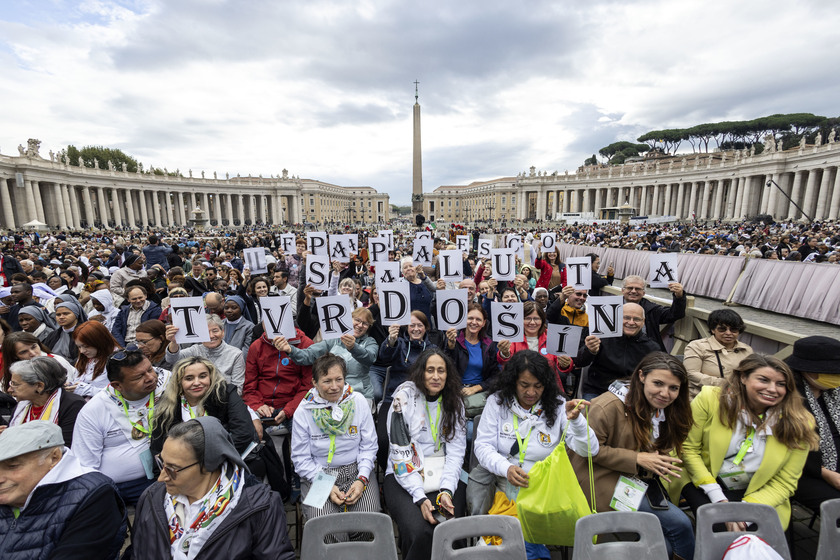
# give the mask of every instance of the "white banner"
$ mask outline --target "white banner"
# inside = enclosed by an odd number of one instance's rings
[[[379,285],[378,288],[379,297],[380,317],[382,325],[387,327],[393,324],[402,325],[406,325],[410,324],[410,290],[408,282],[393,282]]]
[[[437,329],[444,332],[451,328],[459,329],[466,328],[467,320],[468,292],[466,288],[461,289],[441,290],[436,291],[437,313]]]
[[[578,326],[569,325],[547,324],[547,333],[546,348],[549,354],[573,357],[577,355],[580,344],[583,328]]]
[[[383,262],[378,262],[373,265],[375,269],[375,285],[378,287],[385,284],[399,281],[400,275],[400,262],[385,261]]]
[[[307,232],[307,247],[311,254],[322,256],[328,256],[327,236],[326,232]]]
[[[267,272],[266,256],[264,248],[260,247],[254,248],[246,248],[243,250],[244,256],[244,266],[250,270],[252,274],[262,274]]]
[[[464,262],[463,252],[459,250],[441,250],[438,256],[438,269],[439,277],[446,282],[460,282],[463,278],[463,260]]]
[[[648,280],[651,288],[667,288],[670,283],[679,282],[678,277],[678,253],[652,253],[650,257],[650,270]]]
[[[326,290],[329,288],[330,276],[330,264],[329,257],[325,255],[318,255],[310,254],[306,260],[306,282],[317,290]]]
[[[170,315],[172,319],[172,324],[178,328],[175,338],[175,343],[182,344],[209,342],[210,339],[203,299],[202,297],[186,297],[182,298],[171,298],[171,304]]]
[[[523,325],[524,317],[523,304],[518,302],[514,303],[509,303],[491,302],[491,313],[493,330],[492,335],[492,340],[497,342],[508,339],[511,343],[524,341],[524,329]]]
[[[260,297],[260,304],[262,309],[263,319],[262,323],[266,337],[272,339],[281,336],[289,340],[296,338],[296,332],[293,320],[293,306],[294,304],[289,296],[276,296],[272,297]]]
[[[430,267],[432,264],[433,248],[433,242],[431,238],[419,238],[414,241],[412,257],[415,266],[420,265],[426,267]]]
[[[566,259],[567,275],[567,285],[572,285],[577,290],[585,290],[587,291],[591,289],[592,275],[592,262],[590,257],[570,257]]]
[[[516,275],[515,270],[515,260],[516,256],[514,250],[509,248],[491,249],[492,275],[491,277],[499,281],[513,281]]]
[[[587,307],[587,313],[589,320],[590,334],[601,338],[621,337],[623,333],[623,298],[620,296],[603,296],[601,297],[592,297],[588,298]]]
[[[352,313],[355,307],[348,294],[341,294],[334,296],[321,296],[316,299],[316,303],[322,338],[326,340],[338,338],[345,334],[353,334],[353,324]]]

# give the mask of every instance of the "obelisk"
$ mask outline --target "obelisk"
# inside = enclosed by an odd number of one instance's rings
[[[419,82],[415,80],[415,103],[413,107],[413,164],[412,197],[412,212],[415,216],[423,213],[422,163],[421,147],[420,108],[418,100],[418,88]]]

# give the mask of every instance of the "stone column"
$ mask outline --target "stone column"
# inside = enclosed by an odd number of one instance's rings
[[[187,219],[189,220],[191,218],[191,214],[190,214],[195,208],[197,204],[196,196],[194,192],[190,192],[192,193],[189,193],[189,203],[188,214]]]
[[[703,181],[703,189],[701,195],[700,205],[700,210],[698,213],[698,217],[703,220],[708,219],[709,210],[711,206],[711,202],[710,198],[711,192],[711,181]]]
[[[25,185],[27,218],[23,222],[25,223],[37,219],[36,205],[34,195],[34,188],[31,180],[24,180]]]
[[[79,195],[74,186],[65,184],[64,187],[67,194],[67,199],[70,203],[70,207],[73,224],[73,229],[81,229],[81,214],[78,199]]]
[[[35,204],[36,214],[39,221],[46,223],[46,219],[44,205],[42,201],[40,182],[33,181],[33,191],[35,199]]]
[[[63,197],[61,185],[58,183],[53,183],[53,191],[54,203],[57,211],[58,225],[60,229],[68,229],[68,222],[65,213],[66,204]]]
[[[725,219],[729,220],[733,219],[736,211],[737,201],[738,194],[740,190],[739,186],[740,186],[743,178],[737,177],[731,180],[726,199]]]
[[[255,212],[254,224],[260,221],[264,221],[264,203],[262,195],[256,195],[255,198],[256,214]]]
[[[585,212],[591,212],[590,201],[590,189],[586,188],[583,192],[583,196],[582,211]]]
[[[88,229],[94,227],[95,219],[95,213],[89,186],[82,186],[82,193],[85,212],[85,217]]]
[[[663,198],[663,208],[662,215],[665,216],[671,215],[672,184],[668,182],[665,186]]]
[[[245,218],[244,216],[243,199],[243,195],[236,195],[237,207],[237,215],[240,225],[244,225]]]
[[[726,179],[715,181],[714,194],[714,204],[712,208],[710,218],[714,220],[721,219],[723,218],[722,211],[722,205],[723,195],[726,184]]]
[[[539,220],[544,220],[546,213],[546,194],[541,188],[537,192],[536,218]]]
[[[111,197],[115,223],[116,226],[123,226],[121,207],[119,196],[119,191],[115,188],[111,188]]]
[[[213,198],[213,214],[214,218],[219,226],[223,225],[222,224],[222,212],[221,208],[222,202],[222,194],[215,194]]]
[[[110,215],[106,202],[105,196],[104,189],[100,187],[96,187],[96,191],[99,210],[99,217],[103,228],[110,228]]]
[[[660,188],[658,184],[651,185],[652,192],[652,196],[651,207],[649,215],[654,216],[659,215],[659,192]]]
[[[791,189],[790,199],[798,204],[801,198],[801,193],[803,176],[806,171],[800,170],[795,173],[792,190]],[[788,208],[787,219],[794,219],[798,217],[798,211],[791,201]]]
[[[232,199],[230,193],[225,193],[223,197],[224,198],[225,212],[225,217],[228,221],[228,225],[233,225],[234,219]]]
[[[148,208],[147,195],[148,191],[144,190],[140,190],[137,194],[138,196],[138,205],[140,209],[140,214],[142,223],[142,227],[147,227],[149,222],[148,217]]]
[[[12,230],[16,229],[16,226],[14,216],[14,208],[12,204],[9,188],[12,180],[8,180],[0,178],[0,206],[2,206],[4,219],[4,225],[7,229]]]
[[[203,192],[201,195],[201,206],[204,211],[204,216],[209,219],[211,215],[210,210],[209,202],[207,193]]]
[[[674,213],[679,219],[685,217],[684,206],[684,197],[685,185],[681,182],[677,184],[677,196],[676,209]]]
[[[151,198],[153,207],[154,223],[154,227],[161,227],[161,212],[160,207],[159,194],[157,190],[153,191]]]
[[[840,168],[834,168],[834,177],[832,193],[828,217],[829,220],[836,220],[840,214]]]
[[[824,220],[828,214],[829,210],[828,204],[829,205],[831,170],[830,168],[824,168],[822,171],[822,177],[819,190],[819,195],[814,214],[811,216],[816,220]]]
[[[804,199],[804,203],[801,205],[805,213],[807,213],[812,219],[814,216],[817,198],[817,183],[819,170],[813,169],[809,171],[807,183],[805,188]]]
[[[136,224],[136,216],[134,211],[133,192],[131,189],[125,191],[126,207],[127,213],[127,217],[130,227],[133,228],[137,227]]]
[[[596,219],[600,219],[600,212],[603,205],[602,202],[602,188],[595,188],[594,207],[594,211]]]
[[[166,224],[170,227],[175,226],[174,212],[174,208],[173,201],[174,195],[171,191],[167,190],[165,194],[166,206],[166,213],[168,224]]]
[[[687,217],[691,218],[691,213],[693,212],[695,216],[699,217],[700,213],[700,209],[697,200],[697,194],[699,183],[698,181],[693,181],[691,185],[688,204],[688,208],[686,210]]]
[[[178,209],[176,213],[176,217],[178,218],[179,222],[182,226],[186,225],[186,218],[185,213],[183,192],[178,192],[176,197]]]
[[[778,203],[778,197],[780,196],[778,192],[779,189],[771,182],[769,187],[766,186],[769,181],[779,179],[775,182],[780,182],[782,178],[781,174],[777,177],[774,178],[774,174],[768,174],[763,178],[763,182],[760,188],[763,190],[766,189],[762,204],[762,213],[773,215],[775,211],[775,208]]]

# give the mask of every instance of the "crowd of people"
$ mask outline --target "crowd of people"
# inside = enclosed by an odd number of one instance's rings
[[[687,295],[681,283],[670,283],[671,306],[661,306],[645,298],[646,279],[633,275],[622,279],[623,313],[620,337],[591,335],[587,301],[616,280],[592,253],[592,290],[575,290],[556,250],[542,251],[538,229],[522,232],[526,256],[517,260],[515,280],[498,280],[489,260],[476,257],[478,230],[462,258],[463,281],[453,283],[441,279],[436,256],[465,231],[431,232],[435,255],[429,267],[412,261],[414,228],[392,230],[393,246],[388,255],[409,287],[410,315],[406,325],[384,324],[366,240],[379,231],[358,231],[358,249],[347,262],[332,261],[329,290],[316,291],[307,280],[308,238],[300,230],[290,251],[283,251],[279,229],[255,228],[250,231],[84,232],[10,236],[0,257],[0,557],[115,558],[192,558],[213,554],[233,558],[294,558],[283,503],[300,498],[304,517],[387,509],[398,527],[403,559],[429,559],[434,526],[453,517],[489,513],[498,491],[514,503],[534,464],[550,455],[565,434],[569,459],[593,511],[624,509],[651,512],[659,518],[670,554],[692,559],[695,543],[690,518],[675,505],[682,497],[693,510],[705,503],[736,500],[772,505],[786,528],[792,498],[815,510],[823,500],[840,497],[840,368],[840,341],[824,337],[802,338],[785,361],[758,354],[738,339],[745,322],[732,310],[713,311],[708,320],[709,336],[690,342],[682,359],[669,355],[661,328],[685,317]],[[690,224],[666,230],[615,225],[567,227],[556,230],[558,241],[659,251],[696,251],[793,260],[837,262],[840,233],[835,225],[743,224],[704,229]],[[205,343],[181,344],[172,317],[172,301],[184,297],[202,297],[209,336]],[[318,298],[346,294],[352,305],[352,332],[324,340]],[[522,340],[493,340],[491,312],[493,302],[523,302]],[[456,288],[467,294],[466,327],[438,330],[437,291]],[[264,298],[291,297],[295,336],[268,337]],[[581,346],[569,355],[554,355],[546,345],[550,325],[581,326]],[[266,270],[258,273],[247,267],[244,250],[254,246],[265,252]],[[630,478],[644,488],[642,500],[629,504],[617,495]],[[550,557],[544,543],[526,543],[528,559]],[[332,534],[331,541],[357,539],[358,535]]]

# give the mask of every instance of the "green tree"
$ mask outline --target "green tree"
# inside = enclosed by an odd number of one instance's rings
[[[107,169],[107,162],[110,160],[119,171],[122,167],[122,163],[126,164],[127,171],[136,173],[138,165],[137,160],[118,149],[106,148],[102,146],[86,146],[79,150],[73,145],[69,145],[66,150],[70,165],[78,166],[80,156],[83,160],[85,167],[94,168],[94,160],[96,160],[100,169]]]

